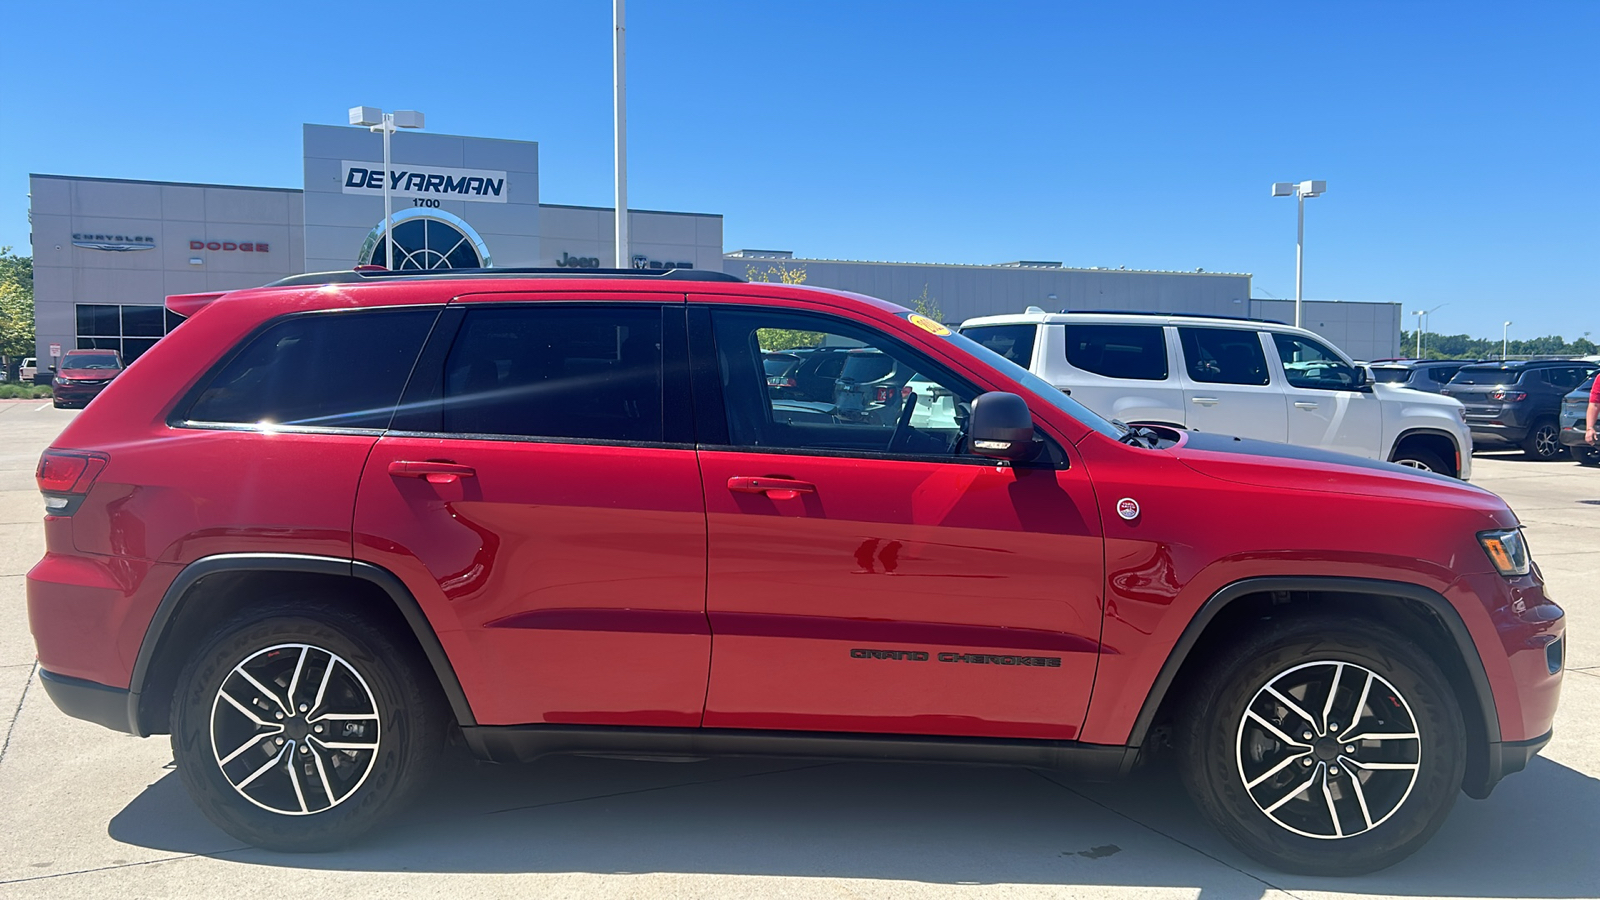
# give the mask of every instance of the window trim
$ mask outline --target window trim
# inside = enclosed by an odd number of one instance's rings
[[[351,307],[299,311],[272,317],[259,323],[240,338],[199,377],[169,408],[163,420],[168,427],[177,429],[271,433],[382,435],[388,428],[363,428],[328,426],[276,425],[268,429],[254,423],[228,423],[189,419],[187,414],[223,369],[230,365],[270,328],[294,319],[317,316],[431,309],[435,311],[435,319],[423,341],[422,348],[415,357],[390,416],[391,425],[410,383],[446,308],[444,302],[385,306]]]
[[[1364,383],[1355,382],[1347,386],[1327,386],[1297,385],[1291,380],[1290,372],[1282,358],[1282,350],[1278,343],[1280,339],[1301,341],[1313,344],[1326,354],[1332,354],[1331,359],[1339,362],[1351,371],[1353,377],[1358,375],[1357,366],[1347,359],[1335,348],[1323,340],[1287,332],[1270,331],[1265,333],[1271,335],[1271,345],[1279,367],[1283,374],[1283,382],[1286,390],[1319,391],[1334,393],[1369,393],[1362,389],[1372,382]],[[1412,368],[1406,381],[1399,384],[1410,385],[1418,372]]]
[[[838,314],[797,307],[691,302],[688,307],[690,318],[690,349],[694,375],[697,448],[703,451],[808,457],[990,466],[1003,465],[1020,468],[1066,470],[1071,465],[1062,440],[1036,421],[1035,432],[1044,442],[1046,451],[1033,461],[1008,463],[977,455],[935,455],[821,448],[803,448],[733,444],[728,426],[728,408],[721,385],[721,372],[714,335],[713,311],[791,315],[842,323],[855,329],[875,332],[891,345],[948,372],[953,380],[978,394],[990,392],[934,357],[881,329]]]

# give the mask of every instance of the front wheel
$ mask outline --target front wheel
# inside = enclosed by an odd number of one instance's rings
[[[1400,452],[1392,461],[1402,466],[1440,474],[1451,474],[1443,460],[1433,453],[1423,450],[1406,450]]]
[[[289,851],[332,850],[360,836],[416,794],[442,746],[445,726],[436,690],[422,680],[406,652],[386,632],[349,613],[327,606],[288,602],[248,613],[219,628],[194,656],[180,677],[174,704],[171,742],[180,777],[202,813],[230,836],[261,848]]]
[[[1217,658],[1190,701],[1178,729],[1184,782],[1202,814],[1237,847],[1263,863],[1301,875],[1355,875],[1384,868],[1413,853],[1441,827],[1460,788],[1465,770],[1464,724],[1456,699],[1441,671],[1417,645],[1381,628],[1327,616],[1274,622]]]

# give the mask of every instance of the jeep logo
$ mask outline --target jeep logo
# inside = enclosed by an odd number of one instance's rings
[[[561,258],[556,261],[556,266],[566,268],[585,268],[590,269],[599,268],[602,262],[596,257],[575,257],[563,252]]]

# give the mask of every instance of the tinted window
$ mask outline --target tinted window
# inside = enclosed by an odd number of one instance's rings
[[[942,455],[961,452],[966,419],[975,390],[924,358],[874,332],[849,323],[781,311],[762,312],[714,310],[713,323],[732,444],[751,447]],[[756,361],[778,340],[791,347],[798,340],[811,341],[815,348],[797,371],[806,373],[795,386],[770,383]],[[837,372],[831,380],[815,374],[821,370]]]
[[[439,430],[452,433],[623,441],[663,441],[661,309],[651,305],[562,307],[531,305],[468,309],[445,363]]]
[[[1164,331],[1161,326],[1110,325],[1086,325],[1070,324],[1065,327],[1067,361],[1077,368],[1107,377],[1146,380],[1165,380],[1169,374]]]
[[[215,373],[186,416],[193,422],[311,426],[338,428],[386,428],[421,345],[437,315],[436,308],[396,311],[352,311],[296,316],[271,325]]]
[[[84,336],[117,337],[121,335],[120,314],[119,307],[115,305],[76,304],[76,317],[77,335]]]
[[[1412,373],[1410,369],[1394,367],[1369,367],[1374,382],[1381,383],[1402,384],[1408,381]]]
[[[1209,383],[1251,385],[1265,385],[1269,383],[1269,374],[1258,334],[1253,331],[1212,328],[1179,327],[1178,331],[1186,361],[1188,376],[1196,382]]]
[[[1517,380],[1519,373],[1515,370],[1507,370],[1498,365],[1491,366],[1466,366],[1459,370],[1451,380],[1451,384],[1472,385],[1496,385],[1513,383]]]
[[[160,337],[165,333],[164,324],[164,308],[160,306],[125,306],[121,307],[123,332],[124,337]]]
[[[1460,367],[1442,366],[1428,368],[1428,376],[1431,381],[1440,384],[1448,383]]]
[[[108,354],[78,355],[70,353],[62,359],[61,368],[66,369],[119,369],[121,366],[116,356]]]
[[[1325,345],[1305,337],[1274,332],[1272,336],[1283,366],[1288,384],[1295,388],[1330,390],[1350,389],[1358,383],[1359,378],[1354,368]]]
[[[961,329],[962,335],[1022,367],[1027,368],[1031,365],[1037,325],[1000,325],[978,326]]]

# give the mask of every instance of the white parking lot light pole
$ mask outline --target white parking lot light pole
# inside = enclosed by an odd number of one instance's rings
[[[383,185],[386,268],[396,270],[392,233],[391,178],[391,136],[396,128],[419,129],[424,128],[424,113],[411,110],[400,110],[393,113],[385,113],[378,108],[360,106],[349,108],[349,124],[368,127],[370,131],[381,133],[383,138]]]
[[[615,267],[621,270],[630,266],[629,257],[626,182],[626,132],[624,0],[614,0],[614,154],[615,176]]]
[[[1296,183],[1273,183],[1270,195],[1277,197],[1295,196],[1297,200],[1297,236],[1296,265],[1295,326],[1302,327],[1303,246],[1304,218],[1304,198],[1320,196],[1326,189],[1326,182],[1309,180]]]
[[[1413,311],[1412,315],[1417,316],[1416,343],[1416,351],[1415,356],[1418,360],[1422,358],[1422,337],[1423,317],[1427,314],[1422,311]]]
[[[1514,323],[1508,320],[1503,323],[1502,359],[1507,360],[1509,326]]]

